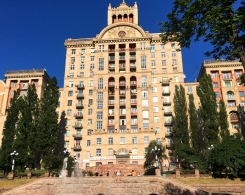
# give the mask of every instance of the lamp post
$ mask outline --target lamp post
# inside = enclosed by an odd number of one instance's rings
[[[10,154],[12,158],[12,171],[14,174],[14,170],[15,160],[16,156],[18,156],[18,153],[15,151]]]
[[[152,150],[155,154],[156,167],[159,167],[158,156],[156,155],[160,152],[160,148],[156,148],[158,147],[156,145],[153,149],[152,147]]]

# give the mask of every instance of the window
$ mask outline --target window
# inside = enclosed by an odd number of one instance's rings
[[[153,44],[151,45],[150,46],[150,50],[155,50],[155,45]]]
[[[143,128],[149,128],[149,120],[143,120]]]
[[[138,149],[136,148],[132,148],[132,155],[138,155]]]
[[[152,68],[152,74],[156,74],[156,69],[154,68]]]
[[[83,70],[85,67],[84,63],[83,65],[82,63],[80,66],[80,70],[81,68]]]
[[[212,78],[216,78],[216,72],[212,72],[211,75]]]
[[[71,54],[76,54],[76,49],[72,49],[71,52]]]
[[[70,73],[69,77],[72,78],[74,78],[74,73]]]
[[[148,148],[144,148],[144,154],[147,154],[148,152]]]
[[[98,69],[100,70],[104,70],[104,58],[99,58],[99,64]]]
[[[141,67],[142,69],[146,68],[146,56],[141,56]]]
[[[86,151],[86,157],[89,158],[90,158],[90,151]]]
[[[149,136],[144,136],[144,143],[147,144],[149,143]]]
[[[98,89],[103,89],[103,78],[99,78],[98,81]]]
[[[94,72],[90,72],[89,75],[89,77],[93,77],[94,76]]]
[[[89,129],[87,131],[87,135],[91,135],[92,131],[93,130]]]
[[[68,86],[71,87],[75,86],[73,85],[75,84],[71,81],[70,81]]]
[[[151,58],[155,58],[155,53],[151,53]]]
[[[155,133],[160,134],[160,127],[155,127]]]
[[[162,68],[162,73],[167,73],[167,68]]]
[[[147,98],[148,96],[148,92],[146,91],[142,91],[142,96],[143,98]]]
[[[80,72],[79,75],[79,77],[84,77],[84,72]]]
[[[161,141],[161,139],[160,138],[156,138],[156,142],[159,144]]]
[[[81,56],[81,62],[85,62],[85,56]]]
[[[223,78],[226,79],[230,79],[230,74],[228,73],[223,73]]]
[[[162,61],[162,66],[166,66],[166,60],[162,60],[161,63]]]
[[[160,49],[165,49],[165,45],[163,44],[161,44],[160,47]]]
[[[142,100],[142,107],[148,107],[148,100]]]
[[[91,105],[93,104],[93,99],[89,99],[88,104]]]
[[[171,49],[175,49],[176,47],[177,46],[173,43],[172,45],[171,43]]]
[[[66,121],[66,126],[70,126],[71,125],[71,121],[72,120],[68,119]]]
[[[132,142],[133,144],[137,144],[137,137],[132,137]]]
[[[220,93],[219,92],[215,92],[216,98],[220,98]]]
[[[97,104],[97,109],[102,109],[103,107],[103,101],[98,101]]]
[[[113,138],[109,137],[111,138],[108,138],[108,144],[112,145],[113,143]]]
[[[240,70],[236,70],[235,73],[236,77],[240,77],[241,73],[241,71]]]
[[[244,97],[244,91],[239,91],[239,93],[240,97]]]
[[[88,115],[92,115],[92,109],[88,109]]]
[[[101,149],[96,149],[96,156],[101,156]]]
[[[228,107],[235,107],[235,101],[228,101]]]
[[[66,130],[66,132],[65,136],[68,136],[66,137],[70,136],[70,130]]]
[[[140,50],[146,50],[146,47],[144,42],[142,43],[140,43]]]
[[[72,106],[72,100],[68,100],[68,101],[67,105],[70,106]]]
[[[176,59],[172,59],[172,65],[177,65],[177,60]]]
[[[158,97],[154,96],[153,98],[153,102],[158,102]]]
[[[75,61],[75,57],[71,57],[71,63],[74,63]]]
[[[87,146],[91,146],[91,140],[87,140]]]
[[[154,123],[159,123],[159,117],[158,116],[154,116]]]
[[[166,53],[165,52],[161,52],[161,57],[166,57]]]
[[[110,156],[114,155],[114,153],[113,148],[109,148],[108,151],[108,156]],[[108,163],[109,165],[109,162]]]
[[[174,76],[174,82],[180,82],[178,80],[178,76]]]
[[[159,108],[157,107],[153,107],[153,112],[155,113],[159,112]]]
[[[90,69],[94,69],[94,64],[90,64]]]
[[[93,90],[89,90],[89,95],[93,95]]]
[[[188,89],[188,93],[192,93],[192,87],[190,86],[189,85],[187,91]]]
[[[173,67],[173,72],[178,72],[178,71],[177,67]]]
[[[75,65],[70,65],[70,70],[74,70],[75,69]]]
[[[97,120],[102,120],[103,119],[103,115],[102,112],[97,112]]]
[[[95,52],[95,49],[93,48],[92,47],[90,51],[92,52],[90,53],[93,53]]]
[[[69,148],[69,141],[65,141],[64,147],[67,148]]]
[[[97,138],[96,141],[96,142],[99,146],[102,142],[102,139],[101,138]]]
[[[71,116],[72,115],[72,111],[73,110],[69,109],[67,111],[67,116]]]
[[[96,124],[97,128],[98,129],[102,129],[102,121],[97,121],[97,126]]]
[[[176,52],[172,52],[172,57],[176,57]]]
[[[120,144],[125,144],[125,137],[120,137]]]
[[[95,60],[95,56],[90,56],[90,61],[94,61]]]
[[[68,96],[73,96],[73,91],[68,91]]]
[[[13,88],[17,87],[17,82],[13,82],[12,85]]]
[[[85,49],[81,49],[81,54],[85,54]]]
[[[157,78],[155,77],[152,78],[152,83],[157,83]]]
[[[218,88],[218,82],[213,82],[213,86],[214,88]]]
[[[152,90],[153,93],[157,93],[158,89],[157,91],[157,87],[153,87]]]
[[[103,92],[98,92],[97,98],[99,99],[103,99]]]
[[[104,45],[99,45],[99,52],[104,52]]]
[[[156,66],[156,61],[155,60],[151,60],[151,66]]]
[[[145,76],[144,75],[141,79],[141,83],[142,87],[147,87],[147,77]]]
[[[88,125],[91,125],[92,123],[92,119],[88,119]]]
[[[230,87],[231,86],[231,82],[229,81],[225,81],[225,87]]]

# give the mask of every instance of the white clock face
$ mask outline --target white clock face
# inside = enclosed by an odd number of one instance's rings
[[[125,37],[126,33],[123,31],[119,31],[118,36],[122,38]]]

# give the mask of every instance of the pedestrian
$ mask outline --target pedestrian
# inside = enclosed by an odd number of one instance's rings
[[[116,181],[118,181],[120,176],[121,176],[121,171],[119,169],[116,173],[117,179],[116,177]]]

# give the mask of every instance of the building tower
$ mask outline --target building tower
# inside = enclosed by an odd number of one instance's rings
[[[69,39],[65,40],[66,53],[64,87],[60,100],[61,110],[65,111],[67,120],[65,142],[65,146],[79,159],[83,159],[84,165],[91,166],[102,164],[143,164],[148,145],[151,140],[156,140],[163,143],[164,146],[170,147],[172,142],[171,138],[172,124],[172,113],[174,84],[184,84],[184,76],[183,72],[181,52],[175,52],[179,44],[173,43],[162,44],[159,33],[150,33],[142,29],[138,24],[138,8],[136,2],[132,7],[127,5],[124,1],[118,7],[113,8],[110,4],[108,8],[108,25],[94,38]]]

